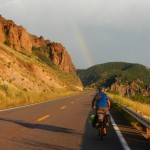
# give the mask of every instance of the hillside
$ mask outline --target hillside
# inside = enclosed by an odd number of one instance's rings
[[[76,70],[68,53],[64,46],[60,43],[51,42],[50,40],[45,40],[43,36],[38,37],[27,32],[26,29],[21,26],[16,25],[12,20],[7,20],[0,15],[0,43],[3,43],[15,50],[20,52],[24,54],[30,54],[34,53],[34,54],[39,56],[37,57],[48,59],[49,61],[53,61],[53,63],[59,67],[62,70],[66,72],[71,72],[75,73],[76,71]]]
[[[53,94],[59,97],[59,95],[63,96],[68,92],[82,91],[82,84],[79,78],[76,73],[76,70],[69,55],[67,51],[62,44],[53,42],[49,40],[44,40],[44,38],[31,35],[21,26],[17,26],[13,21],[7,20],[0,16],[0,105],[1,109],[5,103],[10,103],[10,105],[14,105],[11,103],[15,103],[21,101],[21,103],[32,103],[33,98],[35,101],[53,98]]]
[[[58,68],[54,63],[51,67],[45,63],[35,55],[31,55],[27,56],[13,50],[7,46],[3,44],[0,44],[0,100],[11,99],[23,99],[21,98],[27,99],[31,97],[33,100],[33,98],[37,98],[42,94],[43,96],[50,93],[55,92],[57,93],[58,91],[62,90],[82,89],[82,86],[79,79],[76,75],[77,74],[70,73],[66,73]]]
[[[102,85],[106,86],[109,90],[113,92],[118,93],[123,96],[126,96],[131,97],[136,100],[140,100],[146,102],[150,102],[150,69],[145,66],[139,64],[135,64],[122,62],[111,62],[109,63],[101,64],[93,66],[85,70],[77,70],[77,73],[81,80],[84,86],[93,87],[97,87],[101,85]]]

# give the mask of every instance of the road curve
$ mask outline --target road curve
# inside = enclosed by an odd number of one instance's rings
[[[63,98],[35,105],[9,110],[4,111],[0,111],[0,150],[100,150],[123,150],[123,147],[117,135],[115,130],[112,124],[108,131],[107,136],[103,138],[103,141],[100,141],[99,139],[97,130],[93,128],[89,122],[89,117],[93,112],[91,109],[91,101],[95,92],[87,92],[75,96]],[[132,127],[119,115],[117,111],[112,108],[111,110],[111,114],[129,147],[132,150],[145,150],[150,149],[150,141],[146,139],[136,130]]]

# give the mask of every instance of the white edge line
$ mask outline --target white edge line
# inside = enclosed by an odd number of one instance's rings
[[[110,114],[111,118],[111,122],[115,131],[116,131],[118,137],[124,149],[125,150],[131,150],[128,145],[124,138],[117,125],[111,115]]]
[[[53,99],[43,102],[36,103],[23,106],[16,107],[7,109],[4,109],[0,110],[0,112],[8,111],[18,109],[32,106],[41,104],[50,102],[51,101],[63,99],[63,98],[74,97],[81,94],[80,92],[80,94],[72,95],[73,96],[68,96],[56,99]]]

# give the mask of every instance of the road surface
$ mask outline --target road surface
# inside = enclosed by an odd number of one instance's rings
[[[103,141],[100,141],[97,130],[93,128],[89,122],[89,117],[93,112],[91,109],[91,101],[95,93],[93,92],[87,92],[74,96],[59,99],[43,103],[30,106],[13,109],[2,111],[0,111],[0,150],[123,150],[124,148],[134,150],[150,150],[150,141],[142,136],[139,131],[138,131],[132,127],[119,115],[117,111],[112,108],[110,113],[118,127],[124,138],[128,147],[120,142],[120,138],[122,141],[122,138],[117,136],[117,132],[114,128],[114,124],[112,124],[108,130],[107,136],[103,138]]]

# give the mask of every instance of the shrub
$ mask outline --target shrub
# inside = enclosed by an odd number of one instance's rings
[[[32,51],[37,57],[38,55],[39,59],[46,63],[48,66],[53,67],[55,66],[51,59],[47,57],[45,57],[47,56],[40,51],[41,48],[39,47],[38,48],[34,46],[32,47]],[[43,47],[42,48],[44,51],[48,51],[48,49]]]
[[[8,88],[9,90],[8,85],[1,85],[1,88],[6,92],[8,92]]]
[[[7,38],[4,43],[5,44],[10,47],[11,45],[11,43],[9,39]]]
[[[17,97],[22,97],[23,96],[23,92],[21,91],[20,91],[14,95]]]
[[[137,101],[142,103],[146,103],[146,104],[150,103],[150,99],[147,97],[145,97],[139,94],[137,94],[131,98],[135,101]]]
[[[53,65],[54,67],[54,65],[51,59],[46,57],[44,54],[40,54],[38,57],[44,62],[48,65],[52,67]]]
[[[40,48],[38,48],[34,46],[32,48],[32,52],[37,55],[41,54],[40,53]]]

